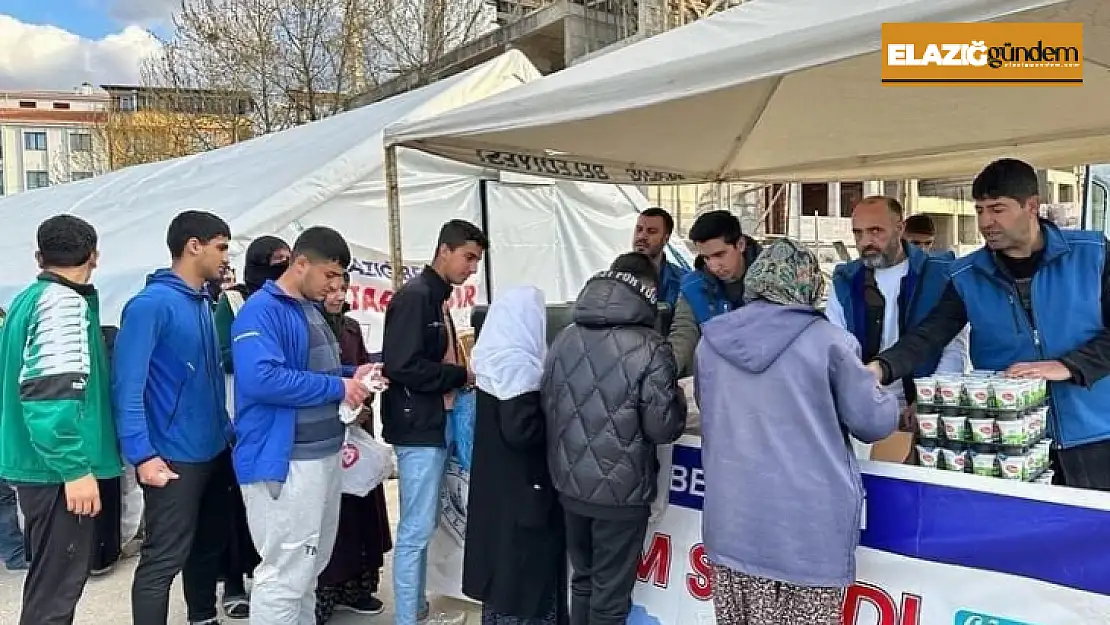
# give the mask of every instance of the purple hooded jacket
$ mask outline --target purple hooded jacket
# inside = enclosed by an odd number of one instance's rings
[[[857,462],[847,437],[849,433],[864,442],[874,442],[889,436],[896,428],[900,409],[896,397],[880,389],[871,373],[861,364],[858,341],[811,308],[783,306],[757,301],[705,323],[696,355],[696,387],[703,431],[702,452],[705,480],[702,538],[711,561],[741,573],[802,586],[846,587],[855,581],[855,552],[858,542],[863,491]]]

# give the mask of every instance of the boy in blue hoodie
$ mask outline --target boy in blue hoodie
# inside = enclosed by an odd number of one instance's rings
[[[175,576],[182,571],[190,624],[217,625],[216,586],[221,557],[226,544],[226,525],[235,491],[229,446],[231,438],[219,349],[205,282],[217,278],[227,261],[230,227],[214,214],[187,210],[173,219],[166,234],[173,265],[149,275],[146,287],[125,306],[115,346],[112,382],[113,403],[121,449],[126,461],[135,466],[145,499],[146,538],[132,586],[133,622],[143,625],[166,625],[170,587]]]

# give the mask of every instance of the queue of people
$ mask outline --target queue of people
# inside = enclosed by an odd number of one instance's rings
[[[1073,487],[1109,490],[1110,419],[1104,416],[1110,385],[1110,262],[1103,233],[1062,231],[1040,218],[1036,173],[1024,162],[1004,158],[987,166],[972,183],[984,248],[962,258],[929,249],[936,235],[920,220],[910,224],[895,198],[869,197],[852,208],[853,231],[860,258],[835,269],[826,309],[819,310],[827,286],[814,253],[786,238],[761,248],[726,210],[704,213],[690,231],[700,260],[688,274],[665,258],[674,223],[664,211],[647,210],[638,218],[632,249],[583,285],[571,321],[548,346],[543,292],[525,286],[497,295],[467,362],[447,304],[452,290],[475,274],[490,242],[478,226],[456,219],[442,226],[430,266],[397,291],[387,309],[380,366],[370,360],[358,325],[344,315],[351,252],[339,232],[310,227],[292,244],[262,236],[248,248],[243,285],[225,289],[213,315],[207,284],[224,279],[231,229],[215,215],[190,210],[173,219],[166,237],[172,263],[129,302],[110,353],[90,278],[97,265],[97,232],[71,214],[50,218],[39,227],[37,256],[44,273],[12,303],[0,339],[0,478],[13,485],[24,513],[30,560],[20,625],[70,623],[89,572],[105,481],[119,478],[123,460],[135,466],[145,497],[145,541],[131,592],[135,624],[166,623],[171,580],[181,571],[190,623],[217,624],[217,583],[224,582],[223,610],[265,625],[326,623],[334,608],[377,614],[382,555],[392,547],[395,623],[413,625],[429,619],[426,572],[460,393],[477,393],[462,591],[483,604],[483,625],[618,625],[628,618],[640,554],[658,489],[658,448],[682,436],[688,412],[679,377],[692,372],[701,418],[704,477],[703,541],[714,568],[713,601],[721,625],[838,624],[843,596],[854,577],[863,493],[853,441],[870,445],[914,424],[914,376],[976,367],[1049,380],[1058,480]],[[393,546],[381,487],[360,498],[340,493],[341,403],[357,412],[355,427],[372,429],[368,378],[380,383],[383,437],[396,451],[401,511]],[[0,554],[13,569],[22,563],[0,500]],[[675,308],[670,329],[659,322],[660,301]]]

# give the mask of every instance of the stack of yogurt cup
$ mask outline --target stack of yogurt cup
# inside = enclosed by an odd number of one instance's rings
[[[1048,469],[1048,455],[1052,440],[1045,438],[1050,408],[1046,405],[1047,389],[1045,381],[1009,379],[993,371],[974,371],[966,375],[939,374],[929,377],[916,379],[919,464],[927,467],[994,477],[1050,484],[1053,472]]]

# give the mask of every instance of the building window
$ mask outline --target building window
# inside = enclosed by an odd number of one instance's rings
[[[48,187],[50,185],[48,172],[44,171],[28,171],[26,175],[27,177],[27,183],[26,188],[30,190]]]
[[[1110,203],[1108,203],[1108,193],[1106,188],[1101,184],[1097,182],[1093,182],[1091,186],[1091,193],[1090,204],[1092,212],[1092,229],[1105,232],[1108,231],[1106,216]]]
[[[70,149],[74,152],[92,152],[92,138],[90,134],[80,133],[70,134]]]
[[[71,109],[70,103],[62,102],[54,102],[52,105],[53,109],[60,110],[67,110]]]
[[[864,196],[864,186],[863,182],[841,182],[840,191],[841,215],[850,215],[856,204],[862,200]]]
[[[32,109],[37,108],[37,102],[33,101],[19,101],[19,108],[28,109]]]
[[[1075,201],[1075,187],[1069,184],[1060,184],[1058,192],[1058,203],[1071,203]]]
[[[33,151],[47,151],[47,137],[45,131],[38,131],[36,132],[28,132],[24,133],[25,149]]]
[[[72,181],[86,180],[87,179],[92,178],[94,174],[92,172],[84,171],[73,171],[70,177]]]

